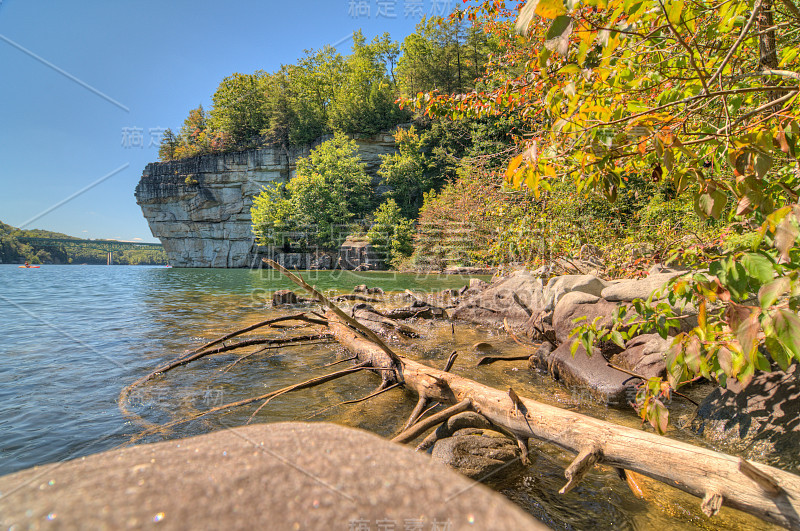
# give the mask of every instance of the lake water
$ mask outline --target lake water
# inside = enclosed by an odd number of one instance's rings
[[[271,291],[295,287],[274,272],[265,271],[119,266],[44,266],[40,269],[21,269],[14,265],[0,265],[0,475],[41,464],[66,460],[130,444],[131,439],[147,442],[195,435],[248,422],[256,405],[205,417],[142,437],[144,425],[163,424],[218,405],[258,395],[334,370],[323,366],[345,357],[334,342],[283,348],[237,362],[239,354],[234,353],[201,360],[155,379],[131,394],[130,409],[138,418],[124,418],[116,403],[121,389],[156,366],[221,335],[275,315],[288,314],[298,310],[273,310],[269,304]],[[638,500],[610,468],[598,467],[567,497],[556,493],[564,482],[563,471],[573,456],[543,443],[532,455],[532,466],[493,481],[490,485],[548,524],[559,529],[745,528],[764,524],[724,508],[722,518],[709,520],[700,514],[698,500],[673,490],[657,490],[656,501]],[[519,394],[630,426],[640,425],[633,412],[604,408],[544,377],[527,371],[525,361],[475,368],[479,354],[469,347],[484,340],[510,356],[528,351],[506,337],[471,325],[421,321],[412,324],[422,332],[422,339],[401,349],[406,355],[440,367],[454,349],[461,353],[454,372],[500,388],[512,385]],[[366,429],[387,437],[396,433],[416,401],[411,393],[395,389],[363,403],[329,407],[370,393],[378,385],[375,375],[360,373],[331,383],[274,400],[253,418],[253,423],[298,420],[328,421]],[[305,279],[325,291],[346,293],[359,284],[381,287],[388,292],[460,288],[468,279],[457,276],[327,272],[304,272]],[[309,332],[300,330],[272,330],[261,334],[287,338]],[[675,435],[702,445],[688,433],[677,431]]]

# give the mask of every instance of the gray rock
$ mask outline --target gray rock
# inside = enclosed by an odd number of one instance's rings
[[[544,289],[545,306],[548,311],[552,311],[563,297],[570,292],[579,292],[594,295],[599,297],[602,292],[608,285],[607,283],[593,275],[564,275],[552,278]]]
[[[629,340],[624,351],[611,357],[610,362],[613,364],[648,378],[666,376],[666,358],[665,354],[672,344],[672,338],[664,339],[657,334],[645,334]]]
[[[314,270],[329,270],[333,268],[334,261],[333,257],[329,254],[325,253],[317,253],[310,262],[307,269]]]
[[[553,324],[557,342],[562,343],[571,341],[569,337],[573,329],[580,324],[573,321],[580,317],[587,317],[583,322],[593,322],[598,316],[600,319],[597,324],[600,327],[610,327],[613,322],[612,318],[618,304],[611,302],[591,294],[580,292],[572,292],[565,295],[559,302],[553,315]]]
[[[592,356],[588,356],[586,350],[579,345],[574,357],[571,353],[571,342],[561,344],[556,350],[542,349],[529,359],[533,367],[547,372],[555,379],[580,392],[585,392],[598,402],[616,406],[626,404],[628,396],[634,387],[632,383],[628,383],[630,376],[607,366],[606,360],[599,349],[595,349]]]
[[[461,319],[487,326],[498,327],[503,325],[504,319],[508,319],[509,325],[521,331],[532,315],[538,314],[544,307],[543,287],[541,279],[535,278],[528,273],[523,271],[491,284],[488,288],[466,299],[457,306],[453,313],[454,319]]]
[[[606,300],[614,302],[628,302],[638,299],[647,300],[654,291],[659,290],[664,287],[666,283],[676,276],[680,276],[684,272],[674,271],[673,272],[653,274],[643,279],[635,280],[625,280],[610,285],[604,289],[600,295]],[[665,294],[659,298],[664,298]]]
[[[442,273],[446,274],[459,275],[490,275],[495,273],[495,268],[469,267],[471,266],[449,266],[445,267]]]
[[[473,290],[479,290],[481,291],[489,287],[489,283],[481,279],[473,278],[469,280],[468,289]]]
[[[461,434],[435,441],[431,455],[433,459],[458,471],[471,479],[482,480],[508,463],[520,457],[520,451],[516,443],[507,438],[502,437],[485,437],[477,434],[467,435]]]
[[[374,294],[383,294],[385,293],[383,289],[379,287],[368,288],[366,284],[361,284],[363,285],[358,285],[353,288],[353,293]]]
[[[673,273],[678,273],[682,274],[688,271],[675,267],[668,266],[661,263],[657,263],[652,266],[649,270],[647,274],[651,276],[656,274]]]
[[[800,371],[797,364],[793,364],[787,371],[762,372],[755,375],[745,389],[736,381],[730,381],[727,388],[716,388],[701,402],[692,425],[693,430],[711,440],[751,453],[757,453],[771,460],[778,460],[781,467],[788,469],[800,467],[800,455],[797,450],[800,446]]]
[[[374,529],[378,521],[396,522],[395,528],[402,529],[407,520],[422,520],[426,530],[436,521],[453,529],[547,529],[505,498],[400,445],[396,445],[367,432],[323,423],[282,423],[229,429],[191,438],[114,450],[67,462],[32,468],[0,478],[0,525],[3,529],[58,527],[65,529],[109,529],[140,528],[155,525],[169,529],[349,529],[352,522],[365,521]]]
[[[286,289],[282,290],[279,290],[273,293],[272,300],[272,305],[275,306],[288,305],[297,304],[299,300],[297,296],[293,291]]]

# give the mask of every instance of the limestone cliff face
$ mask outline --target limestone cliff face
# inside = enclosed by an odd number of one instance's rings
[[[161,240],[171,265],[177,267],[206,267],[235,268],[256,265],[258,250],[251,232],[250,210],[253,196],[259,193],[263,185],[277,181],[286,181],[294,176],[296,159],[308,155],[312,145],[287,151],[271,147],[218,155],[208,155],[177,161],[148,164],[136,188],[135,197],[149,223],[152,234]],[[357,139],[359,154],[367,166],[367,170],[377,182],[377,171],[381,162],[380,156],[394,152],[394,140],[392,134],[382,134],[364,139]]]

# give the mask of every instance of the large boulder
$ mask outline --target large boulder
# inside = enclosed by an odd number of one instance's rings
[[[795,469],[800,466],[800,455],[797,450],[800,445],[800,371],[795,363],[786,372],[780,371],[758,373],[744,389],[736,380],[729,381],[726,388],[716,388],[701,403],[691,427],[698,433],[710,439],[751,453],[755,452],[774,460],[782,467]]]
[[[468,283],[467,290],[471,290],[482,291],[489,287],[489,283],[481,279],[471,278]]]
[[[629,382],[630,376],[608,366],[606,360],[599,349],[595,349],[592,355],[588,356],[586,350],[580,345],[573,356],[571,352],[571,341],[562,344],[554,350],[546,348],[541,349],[529,359],[533,367],[548,372],[555,379],[580,392],[586,392],[599,402],[610,405],[624,405],[633,394],[634,384]]]
[[[521,331],[532,315],[539,313],[545,306],[542,281],[526,271],[518,271],[511,276],[496,282],[473,296],[466,299],[456,307],[453,313],[453,318],[460,319],[487,326],[498,327],[503,325],[504,319],[508,320],[509,325]]]
[[[367,270],[380,270],[385,269],[385,265],[384,257],[379,255],[375,249],[367,239],[359,237],[348,237],[342,244],[338,253],[337,264],[340,269],[360,271]]]
[[[653,292],[662,288],[672,279],[684,273],[676,271],[661,273],[654,273],[642,279],[623,280],[618,282],[612,283],[602,290],[601,296],[608,301],[617,302],[630,302],[636,299],[640,299],[647,300]],[[660,299],[667,294],[662,293]]]
[[[0,526],[4,529],[35,529],[55,526],[64,529],[117,529],[155,526],[168,529],[201,529],[211,527],[223,529],[347,529],[359,525],[374,528],[380,521],[397,529],[414,525],[418,528],[485,529],[547,529],[501,495],[471,481],[413,451],[366,432],[325,423],[279,423],[225,429],[202,436],[125,448],[69,461],[32,468],[0,478]]]
[[[594,295],[599,297],[604,290],[609,284],[593,275],[562,275],[550,279],[544,289],[544,294],[547,311],[552,311],[563,297],[570,292],[579,292]]]
[[[663,339],[659,334],[645,334],[631,339],[626,343],[624,351],[611,357],[610,362],[615,365],[647,378],[666,376],[666,353],[672,343],[672,338]]]
[[[557,343],[571,342],[570,335],[573,329],[581,323],[585,322],[592,323],[599,317],[598,327],[610,327],[613,322],[613,315],[617,307],[617,303],[610,302],[595,295],[578,291],[574,291],[567,294],[560,300],[555,309],[553,316],[553,324]],[[585,317],[586,319],[578,323],[573,322],[580,317]]]

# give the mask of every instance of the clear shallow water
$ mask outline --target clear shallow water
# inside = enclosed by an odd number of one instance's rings
[[[44,266],[36,271],[0,264],[0,475],[36,465],[70,459],[124,445],[143,432],[140,425],[120,415],[116,400],[121,389],[161,363],[218,336],[274,315],[297,313],[293,310],[273,311],[268,304],[272,290],[295,287],[274,272],[113,266]],[[724,518],[710,521],[699,514],[697,499],[671,491],[656,496],[658,503],[638,500],[610,468],[598,466],[570,496],[557,495],[571,455],[542,443],[530,467],[495,481],[492,486],[550,525],[560,529],[742,528],[765,525],[727,510]],[[323,366],[344,357],[335,343],[278,349],[237,363],[237,354],[204,359],[160,377],[131,395],[130,409],[148,423],[165,423],[214,406],[257,395],[334,370]],[[478,369],[474,365],[480,355],[470,348],[477,341],[488,341],[505,354],[521,354],[522,348],[506,337],[465,325],[456,325],[455,332],[447,322],[413,322],[424,337],[401,348],[408,355],[440,367],[454,349],[461,353],[454,372],[500,388],[510,385],[520,394],[634,427],[640,423],[632,413],[601,407],[542,376],[529,373],[524,362],[496,364]],[[326,409],[335,404],[370,394],[378,382],[372,374],[360,373],[309,390],[277,398],[254,417],[254,422],[314,419],[360,427],[388,437],[398,430],[414,405],[415,396],[397,389],[365,402]],[[468,279],[454,276],[425,277],[384,273],[308,272],[305,279],[322,289],[349,293],[356,284],[378,286],[387,291],[428,290],[462,287]],[[194,435],[246,423],[255,409],[255,405],[199,419],[143,438],[147,442]],[[263,332],[279,338],[308,333],[295,330]],[[675,436],[691,439],[691,435],[679,431]]]

